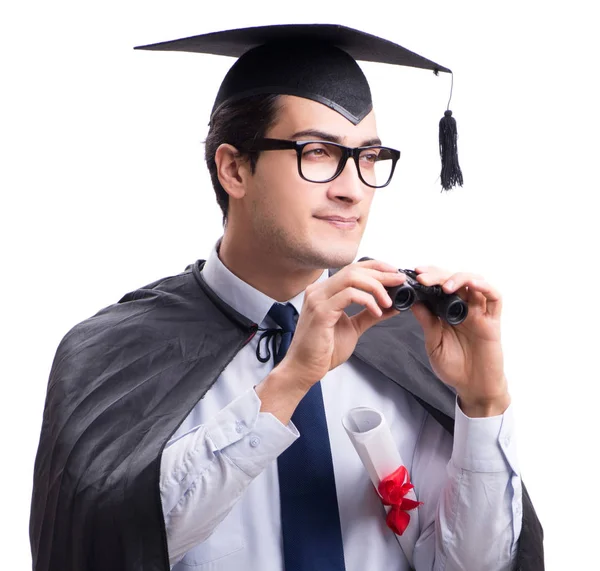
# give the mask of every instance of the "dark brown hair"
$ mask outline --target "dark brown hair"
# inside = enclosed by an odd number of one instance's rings
[[[227,221],[229,197],[219,181],[215,159],[216,151],[221,144],[227,143],[239,149],[242,144],[257,138],[262,138],[276,120],[278,108],[277,103],[279,95],[257,95],[223,105],[212,117],[208,135],[205,141],[205,158],[218,203],[223,213],[223,225]],[[254,172],[258,158],[258,152],[245,153],[249,158],[252,172]]]

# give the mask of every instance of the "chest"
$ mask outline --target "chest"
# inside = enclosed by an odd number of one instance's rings
[[[342,425],[342,417],[353,407],[365,406],[377,409],[385,416],[403,461],[409,470],[426,413],[410,394],[380,373],[357,359],[353,358],[328,373],[321,383],[333,463],[346,563],[348,571],[369,568],[377,558],[377,568],[404,569],[405,561],[397,541],[385,524],[382,505],[357,454]],[[270,571],[280,571],[283,567],[281,552],[281,529],[277,464],[275,460],[251,484],[234,508],[207,542],[188,553],[176,569],[200,569],[227,570],[237,568],[258,568]],[[240,351],[174,434],[174,438],[204,423],[242,393],[261,382],[272,370],[272,361],[262,364],[257,360],[254,346],[250,344]]]
[[[348,361],[328,373],[321,381],[322,392],[333,459],[336,466],[350,467],[357,459],[356,454],[342,425],[342,417],[352,408],[362,406],[378,409],[386,418],[403,459],[409,469],[417,437],[425,418],[426,412],[409,393],[375,369],[352,357]],[[272,371],[273,361],[262,363],[256,358],[256,339],[241,350],[221,374],[213,386],[196,405],[174,434],[173,439],[206,422],[241,394],[261,382]]]

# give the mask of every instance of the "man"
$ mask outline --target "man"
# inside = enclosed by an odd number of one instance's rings
[[[357,43],[366,35],[333,27],[299,26],[228,32],[209,36],[210,45],[253,43],[230,70],[217,97],[206,147],[207,162],[225,221],[225,232],[210,255],[183,273],[137,290],[72,330],[63,340],[52,369],[36,469],[31,528],[34,569],[335,569],[511,569],[542,569],[541,529],[521,483],[515,457],[511,410],[500,345],[501,298],[497,291],[480,276],[428,267],[416,268],[422,285],[441,285],[446,293],[458,293],[470,306],[465,322],[453,328],[418,303],[413,314],[396,312],[386,289],[406,281],[394,266],[374,260],[353,263],[376,190],[390,181],[399,153],[380,144],[366,80],[353,58],[337,46],[351,35]],[[355,406],[372,406],[385,414],[420,501],[418,540],[406,551],[385,523],[385,512],[341,426],[341,415]],[[186,40],[197,46],[206,36]]]

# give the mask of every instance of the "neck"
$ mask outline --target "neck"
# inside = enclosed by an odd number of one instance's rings
[[[324,269],[300,268],[292,265],[292,260],[284,260],[272,255],[272,252],[262,251],[249,241],[233,240],[228,232],[225,232],[218,251],[219,258],[226,268],[239,278],[264,294],[280,302],[287,301],[305,290],[307,286],[315,282],[322,273]]]

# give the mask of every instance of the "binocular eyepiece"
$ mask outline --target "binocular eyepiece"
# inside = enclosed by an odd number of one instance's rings
[[[412,270],[405,270],[399,269],[399,271],[405,274],[407,278],[404,284],[397,286],[385,288],[392,300],[393,305],[397,310],[402,311],[409,309],[412,305],[418,301],[423,302],[432,313],[445,320],[451,325],[457,325],[463,322],[466,318],[468,314],[468,305],[458,295],[445,293],[439,285],[433,286],[426,286],[417,282],[417,274]]]
[[[400,311],[408,310],[415,302],[422,302],[432,313],[454,326],[463,322],[468,314],[468,304],[456,294],[446,294],[440,285],[426,286],[417,281],[417,274],[414,270],[398,269],[407,276],[405,283],[398,286],[389,287],[385,288],[391,299],[394,308]],[[372,259],[365,256],[358,261],[364,261]]]

